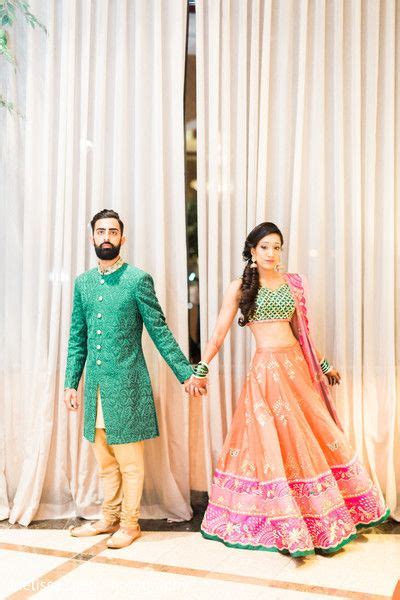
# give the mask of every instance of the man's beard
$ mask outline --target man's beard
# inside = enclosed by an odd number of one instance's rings
[[[98,247],[95,243],[94,245],[95,251],[98,258],[102,260],[112,260],[118,257],[118,256],[120,252],[121,244],[117,245],[119,246],[114,246],[110,241],[109,244],[111,244],[111,247],[103,247],[103,243],[99,246]]]

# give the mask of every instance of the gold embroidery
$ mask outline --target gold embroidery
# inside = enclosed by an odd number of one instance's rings
[[[245,472],[248,470],[253,471],[255,471],[255,466],[252,462],[247,459],[242,463],[241,468],[241,470]]]
[[[284,365],[286,369],[287,374],[290,379],[294,379],[296,374],[295,370],[293,369],[293,365],[291,361],[290,360],[286,358],[284,362]]]
[[[275,360],[273,359],[264,364],[270,370],[275,368],[279,368],[279,363]]]
[[[280,381],[280,377],[279,375],[275,370],[272,374],[272,376],[274,380],[274,381],[278,382]]]
[[[256,417],[257,421],[260,425],[261,427],[265,427],[266,423],[267,425],[267,421],[264,416],[265,415],[257,415]]]
[[[234,526],[232,523],[228,522],[226,525],[226,532],[229,534],[231,534],[234,530],[235,527]]]
[[[98,271],[102,276],[110,274],[119,269],[124,263],[123,259],[120,256],[115,263],[114,262],[111,266],[103,268],[102,270],[99,263],[98,265]]]
[[[337,450],[339,448],[339,444],[340,444],[338,440],[336,440],[330,443],[327,443],[327,447],[328,446],[330,450]]]
[[[261,384],[263,383],[263,374],[261,372],[257,372],[255,376],[256,381]]]
[[[302,354],[298,352],[295,353],[296,361],[300,362],[304,362],[304,358]]]
[[[230,456],[235,457],[237,457],[239,455],[240,451],[240,449],[236,448],[230,448],[229,451]]]
[[[332,522],[334,523],[331,523],[329,529],[329,533],[331,541],[333,541],[336,537],[336,533],[338,526],[336,522]]]
[[[271,413],[266,405],[264,401],[258,401],[254,403],[253,407],[255,416],[258,423],[263,427],[267,424],[268,420],[268,417],[270,417]]]
[[[280,420],[281,420],[284,425],[286,425],[288,421],[286,415],[283,411],[285,410],[289,412],[291,410],[290,406],[288,402],[282,399],[282,397],[280,397],[273,403],[272,408],[272,410],[276,417]]]
[[[271,471],[271,473],[275,470],[274,467],[269,464],[265,464],[263,468],[264,475],[265,474],[269,473],[267,472],[270,471]]]
[[[291,543],[295,543],[299,542],[302,536],[302,533],[300,529],[293,529],[289,532],[288,537],[288,538]]]

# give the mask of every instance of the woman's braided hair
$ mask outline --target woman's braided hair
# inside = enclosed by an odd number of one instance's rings
[[[244,249],[242,253],[243,258],[246,263],[242,277],[241,296],[239,307],[242,314],[238,320],[239,326],[244,326],[248,323],[253,311],[255,308],[255,301],[259,288],[259,273],[258,268],[251,268],[252,258],[251,249],[256,247],[260,240],[270,234],[275,233],[279,235],[281,242],[283,246],[283,237],[281,232],[277,226],[271,222],[263,222],[255,227],[248,235],[246,239]]]

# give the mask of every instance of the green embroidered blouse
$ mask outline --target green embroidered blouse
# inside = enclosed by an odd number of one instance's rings
[[[134,442],[159,436],[157,419],[148,370],[145,362],[141,341],[144,324],[157,348],[181,383],[190,377],[193,370],[170,331],[156,296],[152,276],[126,263],[105,277],[95,268],[80,275],[75,280],[73,305],[64,388],[77,388],[86,362],[84,413],[84,437],[93,443],[95,436],[96,408],[96,389],[100,387],[107,442],[113,444]]]
[[[255,308],[249,322],[272,321],[290,321],[295,311],[295,302],[289,286],[286,282],[277,288],[273,289],[266,287],[260,287],[255,300]]]

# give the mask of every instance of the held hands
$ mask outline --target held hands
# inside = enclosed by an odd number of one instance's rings
[[[193,375],[189,379],[184,382],[185,390],[190,396],[195,397],[199,397],[207,393],[208,389],[208,378],[199,378]]]
[[[200,362],[196,364],[193,368],[193,375],[185,383],[185,391],[191,396],[198,397],[207,394],[208,388],[208,380],[207,376],[209,371],[209,367],[207,363],[201,360]]]
[[[77,397],[77,393],[76,389],[68,388],[64,390],[64,402],[66,407],[68,411],[72,411],[75,412],[79,409],[79,405]]]
[[[328,381],[329,385],[333,386],[333,385],[342,383],[341,382],[341,377],[338,371],[333,367],[325,374],[325,376]]]

